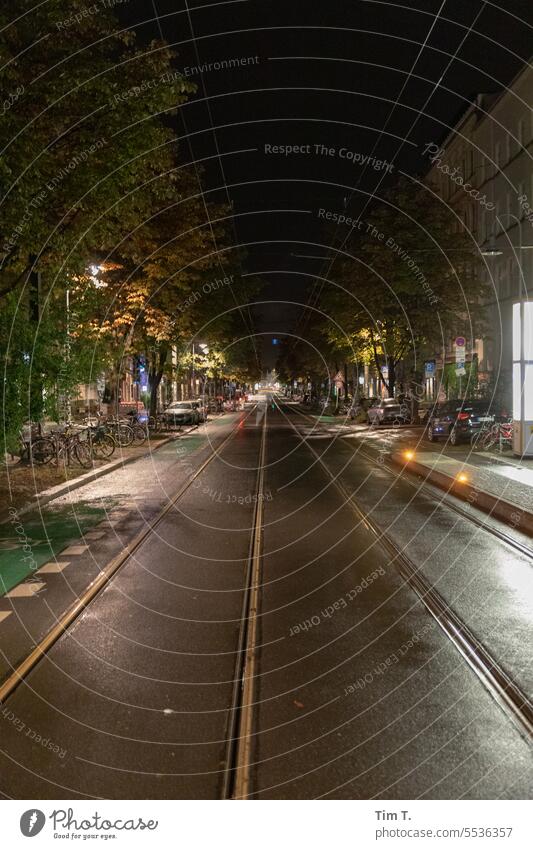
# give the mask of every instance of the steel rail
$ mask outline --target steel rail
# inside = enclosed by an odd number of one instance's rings
[[[409,468],[409,462],[407,459],[402,469],[407,472],[409,476],[400,478],[416,491],[425,490],[433,497],[438,497],[438,506],[446,507],[458,515],[474,524],[513,548],[531,560],[533,560],[533,549],[515,538],[501,529],[496,527],[458,505],[450,494],[432,485],[430,481],[420,479],[418,473]],[[398,466],[387,458],[379,465],[397,479]],[[375,457],[367,450],[358,448],[358,454],[371,461],[375,461]],[[313,418],[299,410],[294,410],[297,414],[316,424]],[[413,481],[410,477],[416,477],[418,482]]]
[[[58,620],[54,626],[40,641],[31,652],[11,673],[0,686],[0,704],[3,704],[80,615],[108,584],[118,571],[153,532],[165,516],[170,512],[196,479],[209,465],[230,440],[238,433],[240,426],[254,411],[255,405],[244,417],[240,417],[239,422],[223,440],[214,448],[209,456],[187,479],[153,520],[128,543],[120,553],[111,560],[77,600]]]
[[[422,576],[416,566],[396,544],[360,506],[354,496],[328,467],[298,428],[286,417],[286,419],[324,470],[346,502],[353,510],[359,520],[365,523],[396,565],[400,573],[408,585],[412,588],[441,629],[456,647],[494,699],[511,719],[520,732],[529,738],[533,738],[533,704],[525,693],[517,686],[485,647],[447,604],[441,595]],[[309,417],[298,411],[299,416]]]
[[[251,531],[249,553],[245,577],[233,688],[227,735],[228,745],[222,790],[222,799],[245,799],[249,797],[251,786],[251,772],[254,726],[254,711],[258,657],[258,642],[260,590],[262,558],[264,496],[264,481],[266,456],[267,415],[268,405],[266,405],[262,431],[256,487],[256,500]]]

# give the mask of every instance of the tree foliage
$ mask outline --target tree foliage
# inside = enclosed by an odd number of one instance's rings
[[[390,395],[394,394],[396,366],[401,359],[412,358],[429,343],[442,344],[449,337],[458,333],[469,336],[481,331],[483,320],[480,304],[484,293],[484,285],[481,281],[475,243],[447,206],[433,196],[426,186],[401,177],[369,210],[368,214],[344,246],[342,256],[335,261],[330,277],[334,282],[323,298],[324,307],[340,325],[340,329],[333,323],[327,328],[330,342],[344,352],[348,360],[373,363]],[[383,377],[381,368],[388,366],[388,377]]]

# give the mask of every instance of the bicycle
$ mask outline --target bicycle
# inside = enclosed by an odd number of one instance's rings
[[[96,459],[109,459],[113,454],[116,447],[116,442],[114,438],[111,434],[107,433],[105,427],[101,424],[96,424],[87,428],[88,434],[88,439],[92,456]]]
[[[148,437],[148,429],[147,425],[141,423],[138,419],[137,415],[129,415],[127,419],[122,420],[123,422],[128,424],[128,426],[132,428],[134,436],[134,442],[140,445],[144,443]]]
[[[71,425],[67,425],[64,431],[51,431],[49,435],[38,439],[32,444],[32,456],[40,458],[38,462],[45,464],[55,460],[57,467],[62,460],[65,466],[70,466],[73,459],[77,461],[81,466],[87,468],[92,466],[92,456],[87,429],[80,431],[71,431]],[[82,440],[82,433],[86,433],[86,438]]]
[[[17,445],[13,446],[13,450],[6,448],[3,456],[2,465],[7,468],[12,468],[23,462],[41,464],[47,462],[47,454],[42,454],[39,450],[35,451],[35,445],[41,438],[41,424],[34,424],[20,430],[17,437]]]
[[[123,447],[127,447],[133,443],[135,435],[133,428],[128,424],[114,417],[103,418],[101,414],[97,413],[96,423],[91,417],[84,420],[86,425],[93,426],[97,425],[103,428],[106,433],[110,435],[114,440],[116,445]]]
[[[480,432],[475,438],[473,443],[475,447],[487,451],[497,445],[501,448],[512,448],[513,428],[512,422],[496,422],[489,428]]]
[[[165,432],[169,430],[169,424],[165,418],[159,414],[154,415],[156,416],[150,416],[148,422],[148,432]]]

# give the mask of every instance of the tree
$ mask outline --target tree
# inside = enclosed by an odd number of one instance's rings
[[[446,206],[433,196],[426,186],[402,177],[370,209],[366,220],[362,221],[344,247],[342,258],[336,260],[330,277],[336,283],[323,298],[324,307],[338,320],[341,330],[330,324],[328,336],[332,344],[351,350],[351,361],[373,362],[381,381],[390,396],[394,396],[397,364],[407,357],[415,358],[423,346],[434,341],[436,335],[445,338],[465,330],[465,321],[477,325],[478,333],[485,322],[480,303],[486,290],[478,272],[479,264],[474,243]],[[387,377],[382,373],[385,365]]]
[[[106,364],[109,351],[96,351],[85,343],[97,334],[97,307],[101,294],[91,285],[87,290],[87,265],[123,245],[139,222],[150,218],[153,212],[176,200],[176,138],[160,114],[176,109],[194,88],[172,69],[170,50],[159,42],[139,49],[133,33],[121,29],[108,4],[91,7],[78,0],[52,0],[36,5],[25,0],[15,0],[0,10],[0,53],[4,99],[1,136],[0,181],[2,208],[0,244],[0,301],[4,333],[0,345],[0,362],[3,367],[3,410],[7,437],[16,433],[22,418],[41,418],[44,412],[53,412],[75,384]],[[66,298],[70,292],[73,304],[69,328],[66,319]],[[34,284],[38,273],[43,281],[39,292]]]
[[[49,0],[42,4],[14,0],[0,12],[0,56],[3,68],[3,90],[19,96],[3,117],[0,189],[2,196],[2,221],[0,295],[16,288],[34,264],[47,275],[49,287],[56,275],[81,274],[92,254],[117,243],[150,213],[154,201],[172,197],[173,186],[166,176],[173,165],[173,133],[162,121],[159,113],[177,108],[194,88],[170,67],[171,53],[165,45],[154,42],[144,49],[137,48],[134,33],[121,29],[110,7],[103,4],[93,13],[82,0]]]

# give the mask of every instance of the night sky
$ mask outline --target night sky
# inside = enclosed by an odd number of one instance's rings
[[[532,53],[533,3],[529,0],[506,0],[504,5],[474,0],[419,0],[397,3],[374,0],[237,0],[221,3],[194,0],[194,7],[170,0],[144,0],[115,7],[122,21],[136,28],[142,41],[162,36],[175,48],[177,65],[199,89],[177,117],[183,161],[200,160],[204,168],[203,189],[211,199],[233,202],[236,242],[247,247],[246,273],[258,274],[268,283],[259,298],[273,303],[254,306],[256,330],[263,335],[264,365],[273,365],[276,353],[270,337],[295,329],[318,275],[327,273],[324,245],[342,242],[341,232],[325,231],[317,214],[320,208],[357,214],[373,194],[377,197],[398,173],[420,174],[428,168],[421,151],[427,142],[442,140],[477,93],[501,91]],[[194,67],[237,59],[248,61],[239,67],[190,71]],[[288,155],[265,151],[265,146],[302,145],[302,151]],[[364,156],[391,162],[389,171],[360,163]],[[355,162],[339,154],[344,147],[360,160]]]

